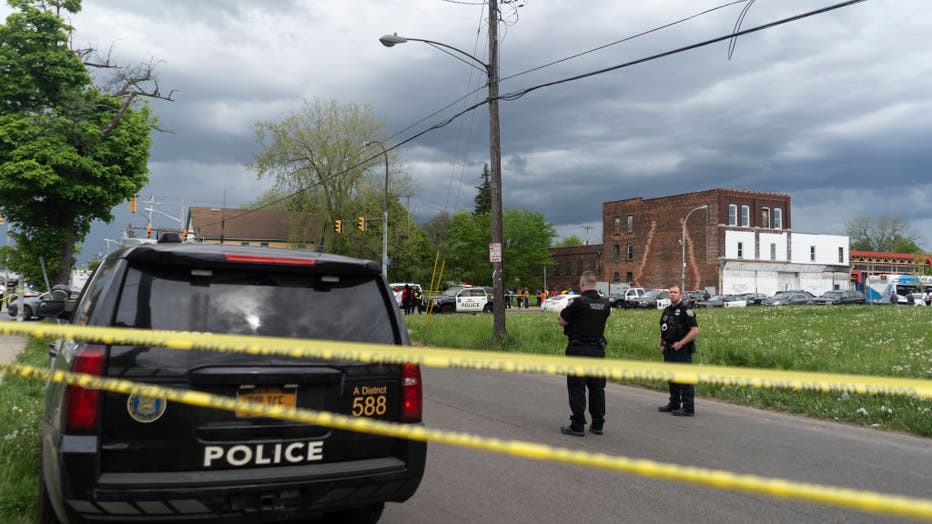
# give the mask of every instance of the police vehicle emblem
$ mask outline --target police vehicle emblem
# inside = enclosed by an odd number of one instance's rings
[[[167,400],[163,398],[148,397],[137,394],[131,394],[127,401],[127,409],[130,416],[139,423],[150,423],[159,419],[165,412],[167,405]]]

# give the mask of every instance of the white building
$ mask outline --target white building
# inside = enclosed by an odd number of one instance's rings
[[[772,295],[778,291],[800,289],[819,295],[825,291],[837,289],[848,290],[850,281],[849,240],[848,236],[799,233],[788,231],[764,231],[756,230],[726,230],[724,237],[724,255],[721,259],[721,265],[719,289],[722,294],[757,292]]]

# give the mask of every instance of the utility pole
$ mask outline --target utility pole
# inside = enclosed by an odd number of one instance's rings
[[[492,244],[497,246],[499,253],[503,253],[503,224],[500,132],[498,98],[499,94],[498,75],[498,0],[489,0],[488,40],[489,52],[488,76],[489,90],[491,183],[491,222]],[[506,335],[504,293],[503,259],[499,258],[497,262],[492,262],[493,272],[493,326],[494,338],[499,341],[503,341]]]

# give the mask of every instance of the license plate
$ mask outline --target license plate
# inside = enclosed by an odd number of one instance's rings
[[[252,402],[266,405],[288,407],[292,408],[296,407],[296,386],[272,387],[253,387],[241,387],[237,393],[237,400],[243,402]],[[237,409],[236,414],[237,418],[247,418],[259,416]]]

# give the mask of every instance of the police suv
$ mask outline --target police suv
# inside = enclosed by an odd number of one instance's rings
[[[377,522],[386,502],[402,502],[414,494],[424,473],[426,450],[424,443],[188,405],[159,398],[111,393],[49,382],[46,393],[40,478],[39,521],[44,523],[121,522],[276,522],[292,519],[322,518],[327,522]],[[40,316],[70,318],[73,324],[214,333],[320,339],[399,345],[411,344],[399,312],[376,263],[320,253],[263,248],[162,242],[121,249],[107,256],[87,284],[76,304],[56,299],[40,306]],[[406,364],[380,364],[171,349],[160,347],[60,340],[50,346],[51,369],[104,376],[270,404],[290,406],[409,424],[421,423],[422,395],[419,367]]]
[[[467,313],[492,312],[492,296],[491,291],[483,287],[461,286],[454,286],[449,288],[439,295],[431,298],[432,306],[432,311],[442,313]]]

